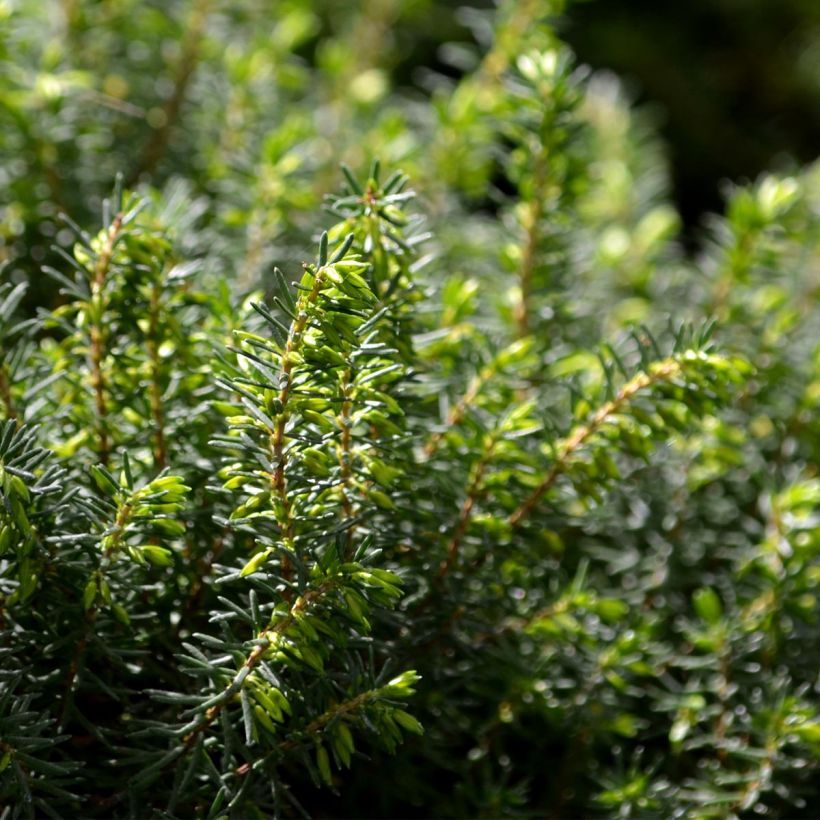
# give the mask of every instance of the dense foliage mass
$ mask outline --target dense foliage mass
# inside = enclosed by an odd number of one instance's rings
[[[476,42],[444,45],[438,57],[453,70],[408,72],[408,44],[447,36],[448,5],[432,0],[370,0],[361,4],[306,2],[64,3],[56,16],[46,3],[0,2],[0,204],[0,346],[0,815],[14,817],[489,816],[812,816],[818,803],[817,627],[820,355],[820,166],[736,189],[692,262],[680,252],[660,146],[614,82],[580,68],[550,27],[558,2],[510,0],[491,12],[459,11]]]
[[[704,211],[722,208],[719,192],[725,179],[748,178],[773,165],[792,172],[800,161],[814,161],[820,137],[820,5],[812,0],[744,0],[740,6],[733,0],[687,0],[686,4],[653,0],[595,0],[571,5],[561,30],[582,61],[611,69],[639,88],[641,96],[658,104],[659,124],[673,160],[674,196],[686,225],[694,227]]]

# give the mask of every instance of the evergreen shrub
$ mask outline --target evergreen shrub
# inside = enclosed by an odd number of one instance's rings
[[[661,147],[644,112],[633,111],[615,79],[579,67],[552,27],[561,4],[534,0],[459,12],[461,40],[434,25],[453,16],[447,3],[392,0],[355,4],[284,2],[65,3],[56,18],[44,3],[0,2],[1,120],[0,449],[0,817],[676,817],[812,817],[818,806],[817,626],[820,354],[820,166],[773,176],[730,190],[725,216],[711,220],[694,260],[682,252]],[[409,76],[408,43],[444,41],[438,67]]]

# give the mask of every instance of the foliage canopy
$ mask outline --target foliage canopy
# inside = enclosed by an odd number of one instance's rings
[[[0,288],[0,802],[3,818],[34,816],[810,816],[818,798],[817,636],[820,350],[820,167],[735,189],[694,262],[680,252],[659,143],[614,81],[579,67],[550,24],[562,4],[535,0],[460,12],[476,43],[444,45],[441,54],[459,78],[425,72],[411,91],[402,80],[406,46],[450,14],[445,3],[377,0],[358,6],[323,2],[119,4],[66,3],[56,22],[43,3],[0,3],[2,243],[6,266]]]

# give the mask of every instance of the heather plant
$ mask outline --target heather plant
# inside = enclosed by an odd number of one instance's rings
[[[817,711],[818,457],[820,175],[815,167],[733,188],[693,259],[682,252],[662,152],[645,112],[633,111],[616,79],[580,67],[551,25],[562,3],[512,2],[459,14],[474,40],[448,43],[441,56],[459,75],[424,73],[412,94],[403,84],[404,46],[426,37],[425,15],[452,17],[444,3],[376,2],[332,16],[323,3],[194,3],[69,5],[56,23],[34,2],[5,6],[3,114],[16,124],[1,134],[3,270],[0,285],[0,801],[3,817],[499,816],[808,817],[814,812],[820,733]],[[146,62],[162,58],[163,104],[153,104]]]

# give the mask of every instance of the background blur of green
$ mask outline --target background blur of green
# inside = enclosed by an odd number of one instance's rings
[[[677,202],[686,224],[696,223],[704,210],[715,211],[721,208],[720,183],[724,178],[739,182],[771,167],[789,167],[790,157],[808,163],[820,155],[820,2],[813,0],[599,0],[573,6],[562,33],[581,59],[596,67],[607,67],[634,84],[638,102],[658,102],[658,121],[670,152]]]
[[[290,214],[309,211],[335,183],[339,160],[361,166],[378,150],[385,162],[403,164],[410,174],[420,174],[402,130],[423,144],[422,102],[475,66],[488,41],[494,4],[486,0],[356,0],[282,0],[117,0],[0,0],[0,262],[11,261],[12,275],[36,280],[40,265],[56,262],[51,247],[72,241],[56,216],[63,211],[81,225],[93,224],[116,172],[161,189],[171,178],[183,178],[216,206],[209,217],[224,241],[230,231],[246,233],[251,267],[298,255],[302,237]],[[557,31],[593,69],[611,69],[658,127],[668,150],[674,198],[687,229],[683,239],[694,248],[704,212],[722,210],[721,181],[751,179],[764,170],[784,170],[820,155],[820,3],[815,0],[553,0]],[[298,237],[291,248],[253,241],[273,235]],[[480,171],[474,179],[446,181],[474,193],[482,184]],[[29,300],[43,300],[43,292],[34,280]],[[453,141],[468,139],[454,126]]]

